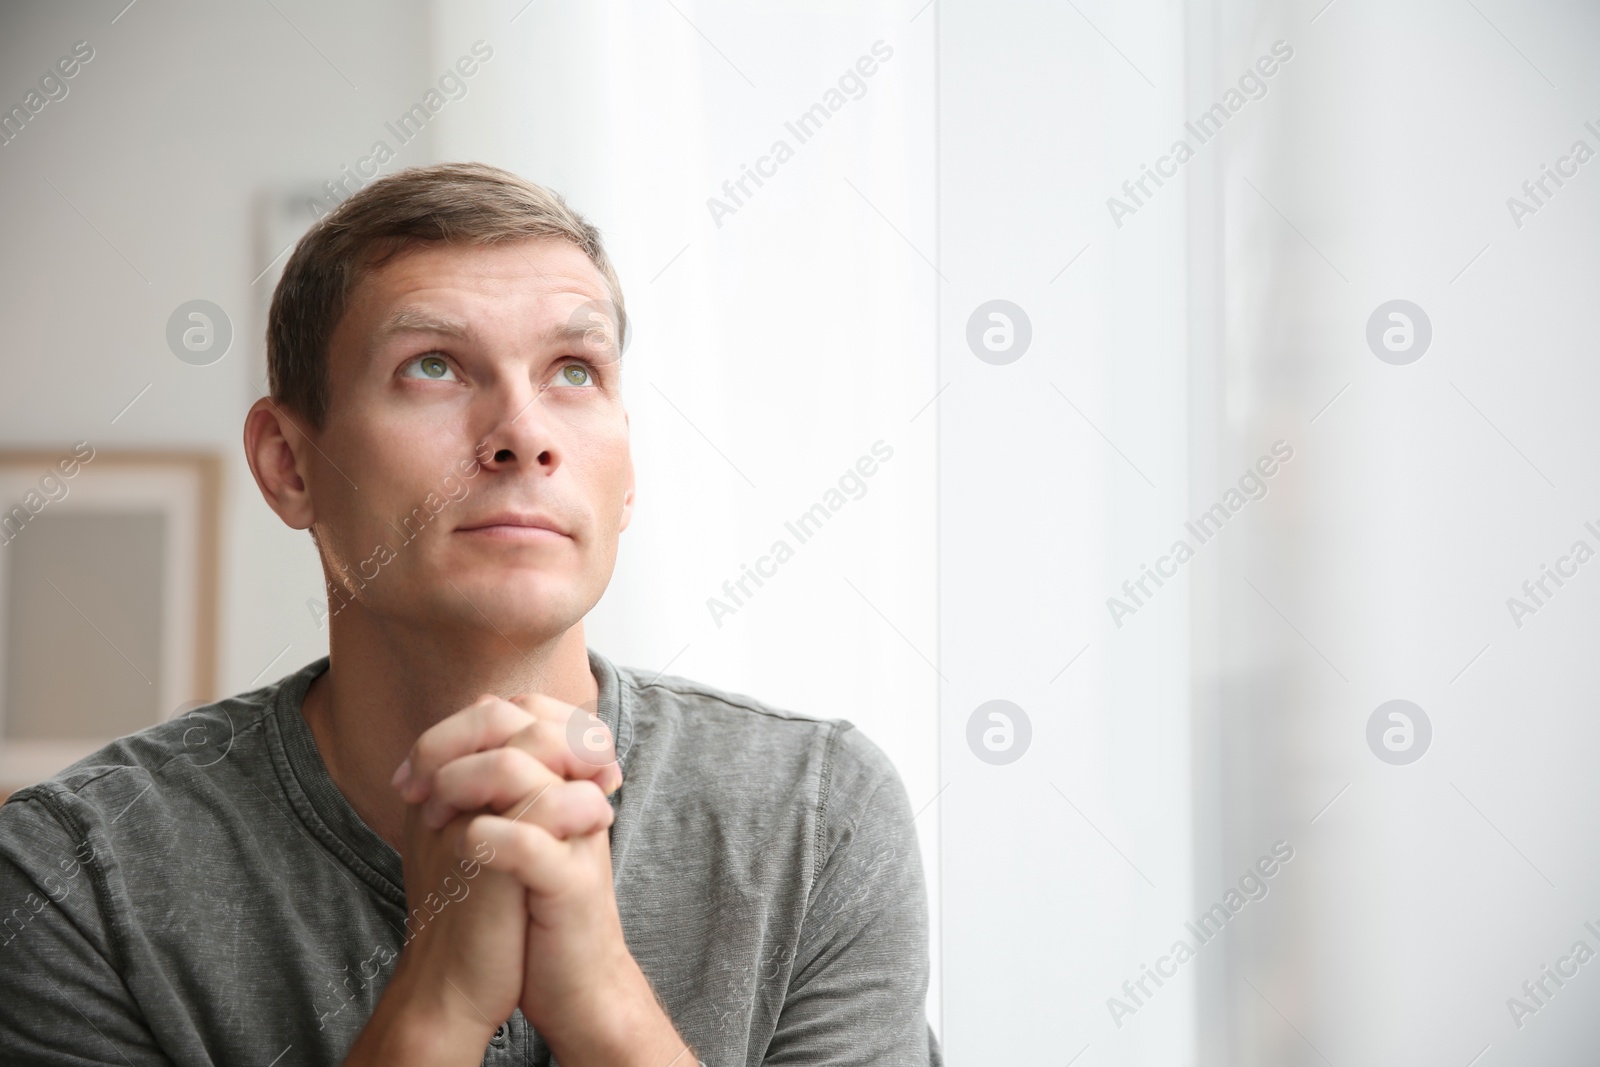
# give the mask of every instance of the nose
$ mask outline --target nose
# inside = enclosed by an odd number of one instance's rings
[[[547,474],[554,471],[561,460],[551,421],[544,410],[542,391],[534,386],[508,394],[496,402],[491,417],[494,423],[475,448],[476,459],[483,468],[490,471],[509,471],[521,468],[529,468]]]

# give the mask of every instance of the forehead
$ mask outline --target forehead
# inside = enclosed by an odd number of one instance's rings
[[[395,305],[422,302],[442,302],[466,311],[490,305],[502,306],[508,311],[539,311],[558,314],[588,300],[603,301],[610,299],[606,281],[586,254],[574,244],[561,239],[532,239],[484,244],[450,243],[421,245],[406,249],[359,279],[347,305],[346,320],[356,320],[369,329]]]

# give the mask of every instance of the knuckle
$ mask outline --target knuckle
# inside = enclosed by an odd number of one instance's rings
[[[489,780],[489,776],[484,775],[480,767],[474,766],[472,762],[456,760],[442,768],[438,776],[442,783],[447,781],[448,785],[441,785],[440,791],[446,795],[463,796],[476,796],[482,793]]]
[[[538,705],[532,695],[524,693],[510,698],[507,702],[508,706],[514,709],[519,719],[524,721],[538,716]]]
[[[440,739],[436,732],[439,728],[435,726],[420,735],[413,746],[410,754],[414,768],[432,764],[438,752],[440,744]]]
[[[451,763],[446,763],[436,769],[432,778],[431,796],[435,797],[452,793],[459,788],[459,777],[458,769]]]
[[[475,845],[490,841],[495,837],[493,824],[488,821],[493,816],[483,815],[477,815],[470,818],[468,822],[462,828],[462,840],[464,844]]]
[[[588,828],[595,825],[610,825],[613,815],[612,809],[603,792],[596,783],[587,779],[568,783],[561,808],[569,824]]]
[[[508,738],[507,745],[522,749],[526,749],[537,746],[540,740],[543,723],[538,721],[533,721],[525,724]]]
[[[542,831],[535,825],[523,823],[516,823],[509,828],[504,835],[504,842],[500,850],[513,864],[527,864],[535,858],[537,853],[537,840],[534,835]]]
[[[529,714],[518,705],[508,701],[502,701],[494,706],[494,719],[486,733],[493,733],[495,738],[513,736],[528,728]]]
[[[542,721],[560,721],[571,708],[568,704],[544,694],[536,693],[530,695],[530,710]]]
[[[503,747],[488,753],[489,767],[489,774],[498,779],[520,780],[528,776],[530,760],[527,754],[516,748]]]
[[[511,701],[495,698],[493,702],[485,705],[485,719],[484,724],[486,731],[503,732],[516,728],[526,717],[526,713]]]
[[[521,710],[517,696],[507,697],[494,696],[488,702],[489,706],[501,713],[517,715]]]

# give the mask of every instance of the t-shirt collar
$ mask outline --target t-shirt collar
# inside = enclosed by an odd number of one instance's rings
[[[329,657],[323,656],[280,681],[274,718],[278,743],[273,746],[280,782],[287,799],[309,831],[370,886],[403,909],[405,905],[401,855],[364,822],[330,778],[311,731],[300,710],[311,683],[329,667]],[[633,739],[633,693],[610,660],[591,648],[587,650],[591,671],[597,682],[596,714],[612,733],[620,767],[626,777]]]

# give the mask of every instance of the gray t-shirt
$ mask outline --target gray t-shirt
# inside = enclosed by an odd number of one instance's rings
[[[45,782],[19,791],[0,809],[0,1063],[323,1065],[340,1061],[371,1014],[407,935],[400,855],[363,823],[330,779],[299,708],[310,682],[329,665],[325,657],[272,685],[206,706],[120,740]],[[923,1012],[929,971],[924,875],[906,792],[887,756],[846,721],[796,715],[686,680],[617,667],[590,649],[600,717],[613,732],[624,778],[610,835],[616,892],[627,944],[683,1035],[706,1064],[939,1065],[941,1054]],[[485,1050],[484,1064],[547,1064],[550,1051],[518,1011]]]

